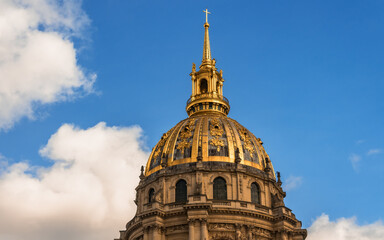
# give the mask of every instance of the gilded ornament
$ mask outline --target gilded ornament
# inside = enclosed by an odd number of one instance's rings
[[[155,159],[161,154],[162,148],[165,144],[168,138],[169,132],[169,130],[167,133],[163,134],[163,135],[160,140],[156,148],[156,150],[153,155],[154,160]]]
[[[178,143],[177,148],[179,150],[181,150],[181,153],[184,154],[184,150],[185,148],[189,148],[191,144],[188,140],[184,139],[184,140]]]
[[[184,127],[184,129],[180,132],[179,137],[180,141],[177,145],[176,149],[180,150],[182,154],[184,154],[185,148],[189,148],[191,145],[191,143],[189,139],[193,136],[193,132],[195,127],[195,119],[192,119],[188,121],[188,122]]]
[[[222,137],[224,130],[220,122],[217,118],[215,118],[210,120],[210,133],[212,137],[211,141],[210,139],[210,144],[213,146],[217,147],[217,152],[221,151],[220,150],[220,148],[225,146],[225,144],[224,140],[218,138]]]
[[[224,131],[222,125],[221,125],[219,120],[217,119],[212,119],[210,122],[210,133],[212,136],[216,136],[221,137],[223,135]]]
[[[158,147],[154,153],[153,156],[154,160],[155,159],[160,155],[161,151],[161,148],[160,150],[161,147]]]
[[[218,148],[216,149],[218,153],[220,151],[220,147],[224,147],[225,145],[224,141],[216,137],[214,139],[213,137],[210,141],[210,144]]]
[[[239,134],[244,143],[244,147],[249,153],[252,158],[255,151],[255,150],[251,141],[251,139],[246,129],[245,128],[241,128],[239,131]]]

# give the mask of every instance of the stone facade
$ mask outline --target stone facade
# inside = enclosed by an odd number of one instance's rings
[[[279,182],[276,182],[272,173],[259,170],[242,164],[213,162],[197,162],[173,166],[157,172],[147,177],[142,177],[137,189],[137,211],[136,215],[126,226],[126,230],[121,232],[120,240],[152,239],[157,240],[179,240],[183,239],[196,240],[226,240],[264,239],[283,240],[301,240],[306,238],[306,230],[301,229],[301,222],[297,220],[291,210],[284,205],[283,199],[285,195]],[[227,185],[227,200],[213,200],[213,180],[217,177],[225,178]],[[175,203],[176,182],[181,179],[187,181],[187,202]],[[260,204],[251,202],[251,185],[255,181],[260,188]],[[155,189],[153,199],[149,199],[149,189]]]

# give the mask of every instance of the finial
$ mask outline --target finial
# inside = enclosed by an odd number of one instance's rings
[[[277,176],[278,180],[277,182],[280,187],[282,185],[281,176],[280,172],[277,172]]]
[[[240,151],[238,147],[237,147],[235,151],[235,163],[240,163],[241,161],[240,155]]]
[[[141,166],[141,170],[140,179],[144,179],[144,166]]]
[[[265,172],[269,173],[271,170],[271,168],[269,166],[269,162],[270,162],[269,158],[266,158],[265,161],[265,165],[266,165],[264,169]]]
[[[206,13],[206,23],[208,23],[208,14],[210,14],[212,13],[208,12],[207,8],[206,10],[202,12]]]

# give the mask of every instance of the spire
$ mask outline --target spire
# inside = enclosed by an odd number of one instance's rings
[[[204,25],[205,30],[202,62],[197,72],[196,65],[192,63],[192,71],[190,74],[192,82],[192,94],[187,103],[186,110],[189,116],[200,113],[220,113],[224,115],[227,115],[230,109],[229,102],[223,95],[223,82],[224,82],[222,70],[218,71],[216,67],[216,63],[215,59],[212,59],[211,54],[209,36],[209,30],[208,16],[209,13],[207,9],[203,11],[206,17]]]
[[[204,25],[205,30],[204,41],[203,52],[202,65],[211,64],[211,59],[212,61],[211,54],[209,37],[209,30],[208,32],[209,27],[208,18],[208,14],[210,14],[207,9],[204,11],[203,11],[206,15],[206,21]]]
[[[208,18],[208,14],[210,14],[206,8],[206,10],[202,12],[205,12],[206,14],[206,21],[204,25],[205,30],[204,43],[203,53],[203,57],[202,61],[209,60],[210,62],[211,58],[211,52],[210,48],[209,33],[208,29],[209,27]]]

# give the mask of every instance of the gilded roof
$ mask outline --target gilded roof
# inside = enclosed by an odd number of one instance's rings
[[[147,176],[168,166],[200,161],[215,161],[236,163],[236,162],[263,170],[266,166],[269,158],[262,145],[262,141],[254,136],[251,132],[234,120],[222,114],[202,113],[190,117],[181,121],[175,126],[162,136],[160,140],[153,149],[146,166],[145,175]],[[269,167],[274,170],[269,162]]]
[[[186,108],[189,118],[182,120],[178,124],[163,135],[152,151],[146,166],[145,172],[145,176],[147,176],[169,166],[200,161],[207,162],[213,161],[237,163],[251,166],[261,170],[270,169],[273,173],[273,168],[270,163],[269,158],[262,145],[262,141],[241,125],[236,121],[226,116],[230,109],[229,100],[223,96],[223,71],[216,68],[216,60],[211,58],[211,53],[209,41],[208,22],[204,24],[205,30],[203,52],[203,59],[198,71],[195,64],[193,62],[191,74],[192,92],[191,97],[188,99]]]

